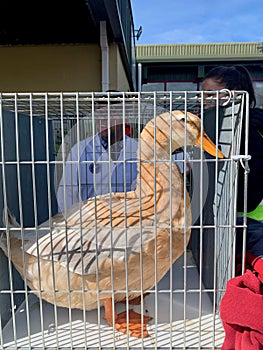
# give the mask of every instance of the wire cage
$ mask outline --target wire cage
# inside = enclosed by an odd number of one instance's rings
[[[1,170],[0,175],[1,213],[0,332],[0,345],[1,349],[20,348],[220,348],[224,338],[218,308],[227,280],[235,274],[235,221],[240,142],[242,125],[246,117],[247,93],[224,91],[216,92],[184,91],[180,92],[114,93],[31,93],[1,94],[0,124],[1,134]],[[143,315],[150,317],[135,336],[128,325],[134,316],[126,311],[123,322],[113,316],[131,308],[140,315],[138,323],[144,323]],[[214,155],[210,156],[205,151],[204,132],[214,141]],[[113,310],[111,316],[103,317],[106,307]],[[197,130],[200,135],[200,149],[196,148]],[[225,155],[221,160],[220,151]]]

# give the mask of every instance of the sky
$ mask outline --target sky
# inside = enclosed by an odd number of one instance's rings
[[[131,0],[135,30],[142,26],[142,34],[136,44],[171,44],[194,43],[229,42],[263,42],[263,0],[221,0],[217,2],[212,0]]]

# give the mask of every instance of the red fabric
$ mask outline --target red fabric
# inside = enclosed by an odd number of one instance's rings
[[[263,259],[255,257],[249,253],[246,257],[246,267],[249,267],[243,275],[230,279],[227,283],[226,292],[220,304],[220,314],[225,331],[225,339],[221,350],[263,350],[263,265]]]
[[[250,253],[246,253],[245,260],[245,270],[248,269],[252,271],[254,271],[259,275],[262,282],[263,282],[263,258],[257,257]],[[243,255],[239,254],[236,259],[236,275],[241,275],[242,273],[242,256]]]

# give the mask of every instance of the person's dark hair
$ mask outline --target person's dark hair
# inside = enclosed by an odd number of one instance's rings
[[[255,93],[251,77],[249,72],[244,66],[240,65],[233,66],[218,66],[212,69],[205,75],[204,80],[208,78],[214,79],[219,83],[224,85],[226,89],[233,90],[246,90],[249,94],[249,104],[251,108],[255,107],[256,101]]]

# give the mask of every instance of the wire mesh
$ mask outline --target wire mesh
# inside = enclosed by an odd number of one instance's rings
[[[236,195],[237,197],[238,160],[242,124],[245,114],[246,93],[225,91],[205,93],[196,91],[184,92],[113,93],[28,93],[2,94],[0,114],[1,142],[1,246],[0,311],[0,348],[147,348],[220,348],[225,335],[218,314],[218,307],[227,281],[234,273]],[[214,143],[216,151],[221,150],[226,158],[221,159],[216,155],[211,156],[193,146],[193,129],[185,127],[173,129],[173,110],[183,111],[178,125],[198,124],[201,135],[206,131]],[[136,338],[128,327],[125,334],[119,331],[114,315],[133,308],[137,313],[152,318]],[[112,319],[104,320],[106,298],[113,310]],[[197,114],[199,122],[188,122],[190,117],[186,112]],[[167,112],[166,124],[161,124],[158,115]],[[133,315],[126,312],[123,324],[129,324]],[[139,300],[139,305],[131,305],[130,300]],[[139,316],[139,324],[144,316]]]

